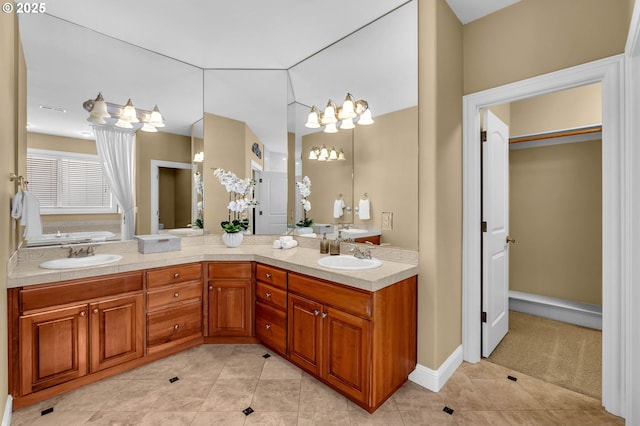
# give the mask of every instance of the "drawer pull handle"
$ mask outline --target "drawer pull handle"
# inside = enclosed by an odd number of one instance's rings
[[[211,284],[208,288],[209,290],[213,290],[213,286]]]
[[[320,311],[316,310],[314,312],[315,317],[316,315],[317,317],[320,313]]]
[[[85,311],[81,311],[79,314],[80,317],[84,317],[86,316],[86,312]]]
[[[180,274],[178,273],[174,273],[173,277],[175,278],[179,278]]]
[[[266,278],[271,278],[272,276],[272,274],[268,273],[265,274]]]
[[[323,319],[327,317],[329,315],[326,313],[322,313],[322,317]]]
[[[175,324],[173,328],[177,331],[179,328],[179,324]]]
[[[99,313],[99,309],[97,308],[96,307],[93,311],[94,314],[98,314]]]
[[[271,327],[271,325],[270,324],[266,324],[265,327],[268,331]]]
[[[175,297],[173,298],[178,298],[179,297],[179,293],[177,292],[175,292],[173,296]]]
[[[265,293],[266,298],[271,298],[272,294],[268,292]]]

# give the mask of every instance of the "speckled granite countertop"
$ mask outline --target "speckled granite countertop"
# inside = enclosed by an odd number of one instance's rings
[[[175,265],[203,261],[254,261],[282,268],[292,272],[296,272],[370,291],[376,291],[394,283],[418,274],[417,251],[382,248],[373,248],[373,256],[383,261],[381,266],[370,270],[346,271],[326,268],[317,264],[317,259],[328,255],[321,255],[317,247],[318,240],[299,238],[299,246],[288,250],[274,249],[270,246],[274,236],[246,236],[241,246],[236,248],[228,248],[222,244],[219,235],[193,238],[183,238],[180,251],[149,254],[138,253],[136,242],[118,242],[95,245],[95,254],[118,254],[124,256],[120,261],[100,266],[60,270],[49,270],[38,267],[43,261],[67,256],[68,249],[57,247],[18,250],[9,262],[7,287],[12,288],[45,283]],[[343,243],[342,252],[348,252],[349,246]]]

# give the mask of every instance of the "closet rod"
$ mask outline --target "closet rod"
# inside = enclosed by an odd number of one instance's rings
[[[534,135],[515,137],[509,139],[509,144],[519,143],[533,141],[548,139],[571,136],[581,135],[585,134],[598,133],[602,131],[602,125],[585,128],[561,131],[557,132],[545,133]]]

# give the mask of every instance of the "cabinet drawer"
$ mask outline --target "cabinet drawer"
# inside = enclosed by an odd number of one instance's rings
[[[267,304],[286,310],[287,306],[286,295],[287,297],[286,291],[279,289],[259,281],[256,284],[256,297],[261,301]]]
[[[283,354],[286,354],[286,313],[280,310],[267,305],[257,300],[255,307],[256,320],[255,327],[255,333],[257,338],[266,346]]]
[[[202,335],[202,307],[201,303],[195,302],[175,307],[154,312],[147,315],[148,327],[148,347],[152,347],[161,345],[179,340]]]
[[[208,279],[251,279],[251,262],[212,262],[207,264],[208,274]]]
[[[152,291],[148,291],[147,298],[147,305],[149,310],[156,310],[161,307],[170,307],[173,305],[179,304],[189,300],[195,300],[199,302],[202,297],[202,283],[193,282],[189,283],[183,284],[178,284]]]
[[[289,273],[288,284],[289,291],[300,295],[329,306],[331,306],[364,318],[370,318],[372,311],[371,293],[365,291],[350,288],[305,276],[293,273]]]
[[[261,264],[256,264],[256,279],[263,282],[268,283],[276,287],[286,290],[287,272],[283,270],[273,267]]]
[[[158,287],[170,284],[196,280],[201,280],[202,274],[201,264],[190,264],[188,265],[183,265],[153,270],[147,272],[147,287],[150,288]]]

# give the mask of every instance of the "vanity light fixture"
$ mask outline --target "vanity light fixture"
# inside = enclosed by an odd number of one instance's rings
[[[130,98],[124,106],[106,102],[100,92],[95,99],[84,101],[83,108],[91,114],[86,120],[93,124],[106,125],[114,125],[121,128],[130,129],[134,128],[133,124],[137,124],[136,128],[146,132],[157,132],[157,128],[165,126],[164,119],[159,110],[157,104],[151,111],[135,108]]]
[[[345,155],[343,149],[336,150],[333,146],[331,150],[327,149],[325,145],[320,148],[316,147],[312,147],[309,153],[308,160],[329,161],[334,161],[336,160],[341,161],[346,160]]]
[[[355,122],[359,125],[368,125],[374,122],[371,116],[371,110],[369,109],[368,102],[364,100],[356,100],[352,94],[347,93],[344,102],[341,107],[337,107],[334,101],[329,99],[323,112],[316,106],[312,106],[305,124],[306,128],[318,128],[325,126],[324,133],[334,133],[338,132],[338,128],[347,130],[355,128]]]

